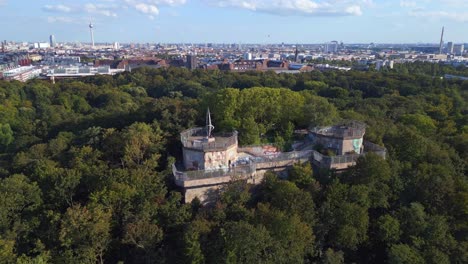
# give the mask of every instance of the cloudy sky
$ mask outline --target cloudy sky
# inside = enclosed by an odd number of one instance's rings
[[[0,39],[19,41],[47,41],[49,34],[55,34],[57,41],[85,42],[90,40],[88,24],[91,20],[95,27],[95,42],[138,42],[165,43],[169,42],[222,43],[319,43],[336,40],[348,43],[389,42],[403,42],[407,43],[424,42],[437,43],[439,38],[441,27],[445,25],[445,41],[463,42],[468,40],[468,0],[227,0],[0,0]]]

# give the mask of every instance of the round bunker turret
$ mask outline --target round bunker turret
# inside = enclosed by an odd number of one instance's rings
[[[234,163],[237,158],[238,142],[237,138],[238,134],[237,131],[230,133],[213,136],[208,135],[206,128],[198,127],[183,131],[181,134],[181,141],[183,145],[183,159],[185,170],[206,170],[227,169]]]

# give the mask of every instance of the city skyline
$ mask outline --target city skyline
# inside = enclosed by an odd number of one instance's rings
[[[327,0],[323,1],[297,0],[258,0],[248,1],[226,0],[219,1],[207,0],[110,0],[84,1],[22,1],[0,0],[0,25],[3,31],[2,38],[14,41],[46,41],[50,35],[54,35],[57,42],[90,42],[89,23],[93,22],[95,43],[113,42],[190,43],[291,43],[321,43],[335,40],[350,43],[437,43],[442,26],[445,26],[444,42],[460,43],[466,41],[464,29],[468,26],[468,12],[460,11],[468,8],[468,2],[461,0],[442,0],[394,1],[390,3],[379,0]]]

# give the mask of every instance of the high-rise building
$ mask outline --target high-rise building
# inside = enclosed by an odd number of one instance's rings
[[[187,68],[191,70],[193,70],[197,68],[198,66],[198,60],[196,56],[194,55],[187,55]]]
[[[454,54],[458,56],[462,56],[464,52],[464,44],[457,44],[459,45],[454,45],[453,52]]]
[[[329,43],[325,44],[325,53],[337,53],[338,51],[338,47],[339,45],[337,41],[332,41]]]
[[[243,55],[243,59],[246,60],[252,60],[252,53],[244,53]]]
[[[453,42],[448,42],[447,45],[447,53],[452,54],[453,54],[454,49],[454,45]]]
[[[49,39],[50,43],[50,47],[54,48],[56,44],[55,37],[54,35],[50,35]]]

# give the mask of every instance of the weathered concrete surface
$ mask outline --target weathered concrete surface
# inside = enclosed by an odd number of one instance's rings
[[[227,183],[232,180],[232,176],[225,176],[221,177],[216,177],[200,179],[188,180],[178,182],[178,186],[185,188],[191,188],[199,186],[205,186],[222,184]],[[242,178],[248,178],[252,176],[253,175],[245,175],[247,176]]]
[[[205,152],[205,169],[209,170],[210,169],[228,168],[236,159],[237,157],[237,145],[232,145],[232,146],[222,151]]]
[[[202,204],[208,204],[215,200],[218,197],[220,190],[230,182],[234,180],[245,180],[251,184],[259,184],[263,179],[264,171],[262,171],[245,177],[239,178],[234,179],[229,176],[202,180],[188,181],[188,184],[184,188],[184,199],[185,203],[189,203],[193,201],[193,199],[198,198]]]
[[[256,163],[256,166],[257,170],[273,170],[276,168],[281,168],[291,166],[297,163],[303,163],[309,161],[309,158],[305,158],[303,159],[295,159],[279,161],[266,162]]]
[[[185,189],[184,200],[185,203],[190,203],[196,198],[198,198],[202,204],[207,204],[218,197],[219,193],[219,190],[224,186],[221,184],[217,185],[207,187],[189,188]]]
[[[235,161],[237,156],[237,144],[234,144],[224,150],[208,151],[187,148],[183,148],[183,155],[184,165],[186,169],[191,170],[210,170],[224,168],[228,168],[230,165],[230,163]]]
[[[233,180],[247,180],[248,183],[253,184],[260,184],[262,181],[266,172],[271,170],[277,172],[286,170],[289,167],[297,163],[303,163],[309,161],[309,159],[299,159],[257,163],[256,165],[257,169],[254,173],[240,177],[234,178],[230,176],[216,177],[201,179],[188,180],[177,182],[177,185],[185,189],[185,202],[190,203],[196,197],[204,204],[209,203],[213,197],[212,196],[217,194],[222,187]]]

